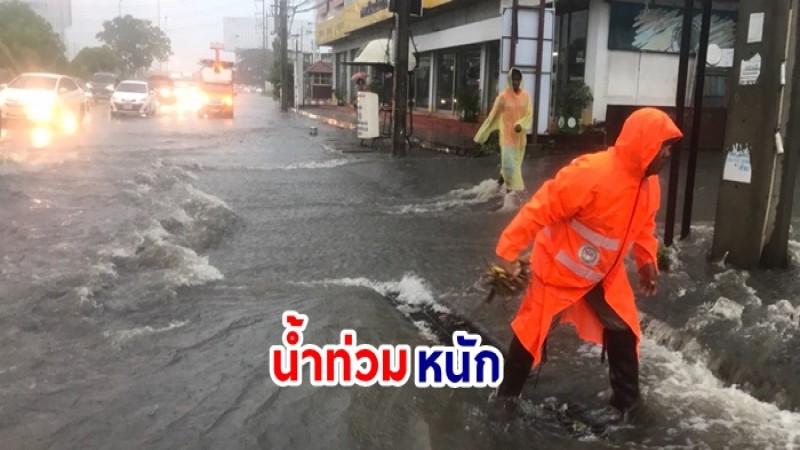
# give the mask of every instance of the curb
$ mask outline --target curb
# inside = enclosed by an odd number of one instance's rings
[[[450,146],[421,139],[411,136],[413,144],[425,150],[438,152],[451,155],[464,156],[470,156],[471,149],[455,146]],[[356,130],[357,126],[351,122],[336,119],[315,114],[296,108],[291,109],[297,114],[334,127],[347,130]]]
[[[358,129],[356,125],[350,122],[342,121],[335,119],[318,115],[305,111],[293,107],[292,111],[302,116],[339,128],[349,130],[353,130]]]

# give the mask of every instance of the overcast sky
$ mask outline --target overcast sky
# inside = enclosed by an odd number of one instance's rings
[[[209,47],[211,42],[223,40],[223,17],[255,17],[256,11],[261,11],[261,4],[256,4],[255,0],[121,0],[121,10],[123,15],[130,14],[137,18],[149,20],[158,25],[160,4],[161,27],[171,39],[173,54],[169,68],[174,70],[193,71],[197,69],[197,60],[214,56]],[[83,47],[100,45],[94,36],[102,29],[102,21],[113,19],[119,14],[120,0],[72,0],[73,24],[68,32],[69,42],[68,54],[71,58]],[[299,30],[301,22],[313,22],[313,12],[296,16],[293,28]],[[267,0],[269,12],[274,0]],[[271,21],[269,26],[270,32],[275,31]],[[230,59],[233,55],[227,54]]]

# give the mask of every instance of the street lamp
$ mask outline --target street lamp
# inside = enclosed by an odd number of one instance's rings
[[[118,17],[121,18],[121,8],[122,0],[119,0],[119,6]]]

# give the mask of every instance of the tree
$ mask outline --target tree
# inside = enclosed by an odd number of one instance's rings
[[[273,96],[276,100],[280,98],[281,80],[280,60],[281,48],[279,39],[275,39],[273,42],[273,55],[278,55],[273,58],[273,62],[268,77],[268,81],[273,85]],[[293,98],[294,72],[292,69],[292,63],[287,61],[286,68],[289,75],[289,90],[290,98]]]
[[[10,2],[0,2],[0,69],[8,69],[17,73],[26,71],[43,70],[60,70],[66,67],[67,63],[64,46],[59,37],[45,19],[38,15],[26,4],[15,0]]]
[[[98,39],[112,49],[122,62],[122,69],[127,74],[133,73],[140,69],[148,69],[155,60],[164,61],[172,54],[170,40],[163,31],[146,20],[137,19],[130,15],[103,22],[103,30],[96,35]]]
[[[265,60],[265,54],[263,49],[244,49],[236,51],[236,62],[235,83],[263,87],[268,74],[268,68],[272,67],[274,59],[274,52],[268,49]]]
[[[75,57],[71,63],[73,71],[78,75],[87,76],[99,72],[108,72],[117,73],[122,69],[123,63],[114,51],[108,46],[92,47],[83,48]]]

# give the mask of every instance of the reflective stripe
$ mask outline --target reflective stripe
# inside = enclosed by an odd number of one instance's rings
[[[573,219],[569,225],[581,236],[596,246],[608,250],[615,251],[619,249],[620,245],[620,240],[606,237],[592,230],[583,224]]]
[[[571,271],[577,275],[590,281],[598,284],[605,277],[601,274],[583,266],[569,257],[562,249],[556,256],[556,260],[565,266]]]

